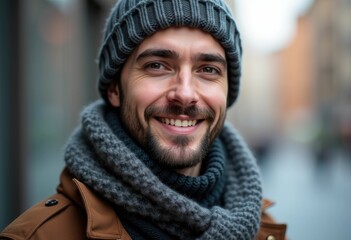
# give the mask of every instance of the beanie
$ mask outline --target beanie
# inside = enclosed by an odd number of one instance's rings
[[[241,72],[241,57],[242,53],[240,35],[230,9],[223,0],[119,0],[112,9],[105,26],[103,40],[98,58],[99,72],[98,89],[103,99],[108,102],[107,91],[109,86],[113,79],[117,80],[124,63],[133,51],[144,39],[157,31],[171,27],[177,27],[186,26],[200,29],[212,35],[221,45],[224,49],[226,54],[228,71],[228,92],[227,107],[231,106],[235,101],[238,95]]]

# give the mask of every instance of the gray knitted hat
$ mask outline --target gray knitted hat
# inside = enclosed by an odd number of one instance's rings
[[[106,24],[103,42],[101,46],[99,57],[99,78],[98,87],[101,95],[107,102],[107,90],[112,80],[117,78],[124,63],[137,45],[141,43],[144,39],[159,30],[174,26],[187,26],[200,29],[211,34],[222,46],[225,50],[228,64],[228,76],[229,86],[227,107],[231,106],[235,101],[238,95],[241,72],[241,53],[242,55],[240,36],[231,12],[229,8],[223,0],[119,0],[112,10]]]

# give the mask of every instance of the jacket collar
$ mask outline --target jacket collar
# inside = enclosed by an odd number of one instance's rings
[[[87,218],[87,225],[86,232],[88,237],[92,239],[131,239],[127,232],[123,227],[115,211],[110,204],[97,196],[86,186],[81,182],[72,176],[66,168],[62,173],[60,178],[61,182],[57,190],[65,195],[78,205],[85,211]]]

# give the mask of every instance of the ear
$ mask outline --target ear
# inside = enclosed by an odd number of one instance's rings
[[[108,92],[107,91],[109,102],[110,102],[112,106],[117,107],[121,106],[120,105],[120,95],[118,86],[113,82],[109,85]]]

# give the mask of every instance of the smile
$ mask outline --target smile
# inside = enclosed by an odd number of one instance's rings
[[[176,119],[164,118],[160,118],[160,121],[165,124],[178,127],[191,127],[196,125],[197,121],[198,120],[184,120]]]

